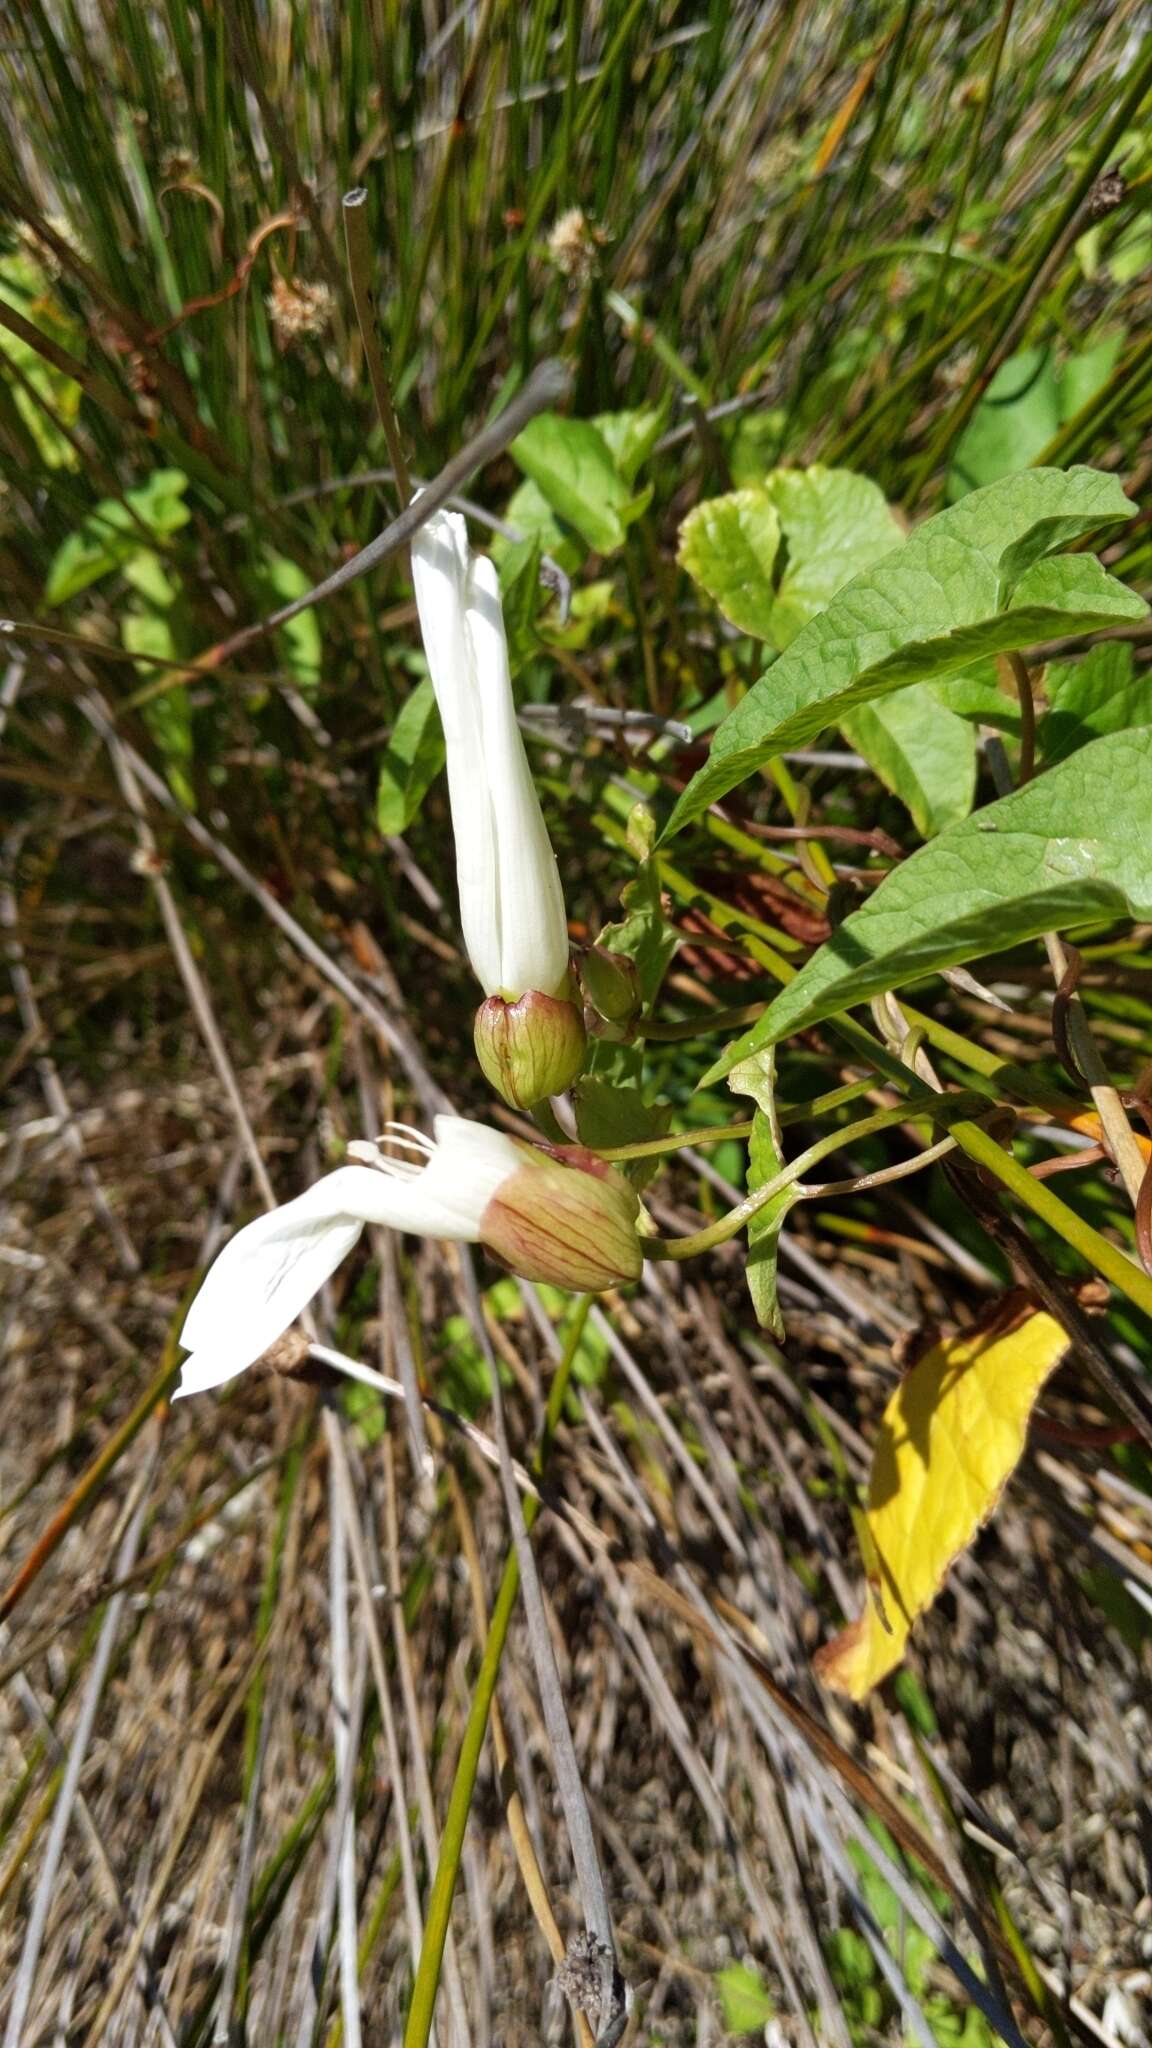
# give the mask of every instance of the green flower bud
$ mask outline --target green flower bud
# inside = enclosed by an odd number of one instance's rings
[[[502,1182],[484,1212],[480,1229],[481,1241],[521,1277],[583,1292],[595,1292],[640,1277],[643,1253],[637,1226],[640,1201],[621,1174],[574,1147],[567,1158],[524,1147],[524,1166]]]
[[[567,1089],[580,1073],[585,1059],[586,1035],[580,1009],[564,995],[551,996],[532,989],[513,1002],[494,994],[476,1012],[474,1031],[476,1053],[482,1070],[492,1087],[512,1106],[524,1110]]]

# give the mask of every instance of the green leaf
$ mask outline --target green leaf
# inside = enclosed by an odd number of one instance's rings
[[[165,469],[154,472],[145,485],[126,493],[126,500],[103,499],[75,532],[67,537],[55,554],[46,581],[44,600],[49,607],[61,604],[147,549],[141,530],[141,524],[157,537],[165,537],[186,524],[191,515],[182,498],[189,481],[182,471]]]
[[[816,466],[806,469],[777,469],[755,485],[697,505],[681,525],[679,562],[740,629],[782,649],[851,577],[868,568],[899,545],[904,536],[879,487],[861,474]]]
[[[976,735],[971,725],[940,703],[936,684],[919,684],[892,696],[861,705],[840,723],[848,742],[865,757],[885,786],[906,805],[921,837],[928,838],[969,815],[976,787]]]
[[[663,431],[667,417],[667,407],[659,406],[595,415],[592,423],[606,443],[619,474],[630,488]]]
[[[954,500],[977,487],[1027,467],[1040,455],[1061,428],[1109,379],[1122,347],[1123,337],[1118,331],[1106,334],[1086,350],[1060,360],[1049,347],[1029,349],[1012,356],[1001,365],[957,447],[948,486],[948,497]]]
[[[141,717],[163,758],[166,776],[175,795],[187,810],[196,811],[196,794],[186,771],[194,760],[194,744],[191,701],[186,686],[175,685],[141,705]],[[121,635],[124,646],[134,653],[146,654],[173,662],[179,657],[169,618],[162,612],[128,612],[121,619]],[[139,669],[146,681],[152,682],[158,673],[151,662]]]
[[[376,824],[382,835],[391,836],[404,832],[418,812],[429,787],[443,766],[446,755],[443,733],[431,680],[425,677],[408,696],[397,718],[387,750],[381,760],[376,805]]]
[[[153,550],[142,549],[123,563],[123,572],[126,582],[155,610],[162,611],[172,607],[179,593],[179,580],[168,575],[161,557]]]
[[[761,2031],[776,2012],[775,2004],[758,1972],[748,1964],[734,1963],[716,1972],[715,1982],[727,2032],[739,2034]]]
[[[16,412],[31,436],[42,462],[48,467],[74,470],[81,465],[78,450],[57,425],[57,421],[70,428],[79,412],[83,389],[75,380],[46,360],[32,344],[6,330],[0,331],[0,364],[11,362],[19,371],[21,381],[11,380],[11,398]],[[26,250],[14,249],[0,258],[0,289],[30,323],[73,354],[84,355],[85,331],[57,304],[52,295],[52,281]]]
[[[526,480],[514,493],[505,510],[505,521],[524,539],[536,539],[542,551],[569,574],[574,574],[581,565],[582,551],[574,538],[564,533],[543,493],[534,482]],[[501,568],[508,552],[521,542],[511,542],[503,535],[493,534],[490,551]]]
[[[1024,647],[1059,633],[1078,632],[1144,616],[1148,607],[1086,554],[1052,559],[1050,553],[1101,527],[1123,521],[1134,509],[1115,478],[1081,467],[1065,471],[1036,469],[992,484],[926,522],[896,551],[845,586],[805,628],[718,729],[709,761],[685,790],[665,831],[669,837],[780,752],[808,745],[858,704],[915,683],[943,678],[997,652]]]
[[[780,1145],[774,1112],[775,1052],[770,1049],[738,1064],[728,1076],[728,1085],[734,1094],[751,1096],[756,1104],[750,1140],[746,1192],[755,1193],[782,1170],[786,1162]],[[796,1196],[790,1188],[768,1202],[750,1219],[747,1232],[749,1249],[746,1276],[757,1322],[782,1341],[786,1331],[778,1297],[778,1248],[782,1227]]]
[[[564,625],[558,624],[555,610],[549,610],[540,621],[540,637],[547,648],[557,647],[571,651],[578,651],[587,645],[598,629],[606,624],[611,617],[616,601],[616,586],[609,577],[580,585],[573,589],[568,619]]]
[[[787,546],[787,558],[773,608],[771,637],[776,646],[784,648],[848,581],[874,565],[900,545],[905,535],[878,485],[859,473],[816,465],[804,470],[777,469],[766,479],[765,488],[778,514]]]
[[[771,575],[781,539],[780,521],[764,489],[747,489],[701,503],[688,514],[680,528],[678,561],[695,582],[705,589],[735,626],[757,639],[771,640],[775,593]]]
[[[679,942],[675,933],[670,929],[664,912],[657,864],[649,851],[653,835],[652,820],[644,805],[638,803],[629,817],[629,840],[638,853],[637,875],[621,891],[621,904],[626,914],[622,920],[604,927],[595,943],[611,952],[624,954],[635,962],[643,1005],[647,1010],[653,1002]]]
[[[773,1002],[755,1026],[728,1051],[706,1079],[717,1078],[754,1053],[887,990],[1056,930],[1096,920],[1152,916],[1152,726],[1099,738],[1025,787],[989,805],[942,834],[889,874],[862,908],[850,915]]]
[[[620,475],[607,442],[591,421],[577,420],[546,412],[537,416],[512,443],[510,451],[525,475],[534,481],[557,516],[575,529],[590,547],[603,555],[623,546],[626,526],[637,510],[628,485]]]
[[[728,441],[729,464],[734,484],[739,488],[762,485],[773,456],[778,453],[788,427],[788,417],[783,407],[764,412],[739,415],[734,426],[726,429],[724,423],[720,423],[720,432]]]
[[[317,612],[310,606],[279,629],[277,637],[284,651],[287,667],[294,681],[303,689],[315,687],[322,677],[322,642]],[[300,566],[290,559],[275,553],[267,553],[264,558],[264,565],[271,587],[281,604],[289,603],[306,594],[312,581]]]
[[[989,726],[996,730],[1018,735],[1020,727],[1019,699],[1015,689],[1002,686],[996,662],[989,660],[930,686],[936,700],[957,716],[982,726]]]
[[[672,1104],[648,1104],[635,1080],[623,1086],[586,1071],[573,1088],[577,1132],[581,1143],[596,1151],[641,1142],[666,1134],[672,1117]],[[639,1193],[666,1163],[658,1156],[621,1162],[622,1169]]]
[[[539,646],[536,618],[549,600],[549,594],[541,585],[539,573],[541,552],[539,540],[533,536],[510,546],[503,555],[499,565],[501,600],[509,653],[510,672],[515,676]]]
[[[1135,672],[1132,647],[1119,641],[1099,644],[1077,663],[1050,667],[1045,681],[1050,708],[1039,724],[1038,739],[1042,758],[1050,764],[1060,761],[1091,739],[1148,722],[1152,715],[1152,680],[1147,671]]]

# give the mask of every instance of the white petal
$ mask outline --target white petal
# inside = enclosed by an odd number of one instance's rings
[[[472,563],[467,622],[481,704],[483,753],[496,845],[500,975],[498,990],[516,996],[532,988],[552,995],[561,989],[568,971],[570,949],[563,894],[556,863],[516,717],[497,573],[491,561],[483,556]]]
[[[295,1200],[250,1223],[229,1242],[212,1266],[186,1318],[180,1340],[194,1355],[184,1362],[178,1396],[220,1385],[252,1364],[295,1320],[355,1244],[366,1222],[416,1234],[473,1242],[478,1240],[480,1219],[501,1182],[522,1163],[518,1149],[506,1135],[460,1118],[436,1119],[437,1146],[427,1166],[410,1179],[370,1167],[346,1166],[323,1178]]]
[[[419,1184],[429,1203],[437,1206],[443,1221],[427,1234],[473,1242],[478,1240],[480,1221],[503,1182],[524,1166],[524,1149],[506,1134],[472,1120],[440,1114],[434,1120],[436,1151]],[[453,1221],[461,1227],[445,1227],[445,1221]]]
[[[330,1183],[343,1175],[332,1175],[295,1201],[253,1221],[231,1239],[212,1266],[186,1318],[180,1339],[195,1355],[184,1364],[177,1394],[187,1394],[224,1383],[248,1367],[292,1324],[355,1244],[363,1227],[362,1219],[334,1203]],[[370,1178],[376,1178],[368,1169],[344,1169]]]
[[[500,987],[496,857],[490,800],[483,764],[482,709],[475,679],[473,651],[466,620],[470,560],[464,519],[460,515],[440,510],[431,516],[411,543],[413,579],[423,641],[445,735],[450,802],[455,840],[461,924],[469,959],[487,994]]]

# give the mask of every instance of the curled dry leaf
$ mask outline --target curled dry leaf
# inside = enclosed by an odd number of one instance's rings
[[[1044,1384],[1069,1346],[1062,1326],[1047,1313],[1030,1311],[1016,1294],[1003,1301],[977,1325],[935,1344],[910,1371],[886,1407],[875,1445],[866,1519],[870,1548],[868,1601],[863,1615],[818,1652],[814,1663],[823,1682],[855,1699],[861,1699],[901,1662],[913,1622],[934,1601],[949,1568],[989,1517],[1023,1452],[1030,1413]]]

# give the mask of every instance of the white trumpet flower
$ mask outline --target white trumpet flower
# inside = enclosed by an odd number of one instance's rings
[[[514,1001],[531,990],[553,997],[566,993],[569,967],[569,938],[560,878],[517,722],[497,573],[490,559],[471,557],[464,518],[442,509],[432,514],[413,540],[411,552],[416,601],[429,668],[445,734],[450,802],[456,849],[461,925],[470,962],[487,995]]]
[[[214,1263],[188,1313],[180,1340],[191,1353],[183,1365],[177,1396],[205,1391],[235,1377],[264,1353],[301,1313],[356,1243],[366,1223],[450,1241],[481,1242],[522,1277],[594,1292],[639,1275],[642,1253],[636,1229],[638,1199],[621,1175],[583,1155],[570,1162],[470,1120],[443,1115],[434,1119],[434,1141],[402,1125],[391,1125],[380,1142],[415,1157],[394,1157],[369,1142],[348,1148],[358,1163],[340,1167],[290,1203],[252,1221],[231,1240]]]

